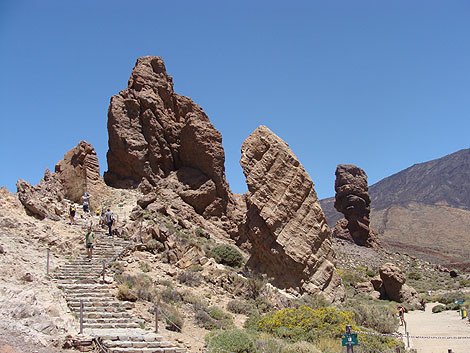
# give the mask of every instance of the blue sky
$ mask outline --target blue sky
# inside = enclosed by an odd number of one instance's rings
[[[169,74],[173,76],[176,93],[188,96],[203,108],[222,135],[226,156],[226,174],[233,192],[243,192],[247,189],[239,162],[241,144],[258,125],[266,125],[287,142],[311,176],[320,199],[334,195],[334,172],[338,163],[354,164],[366,170],[370,185],[413,164],[437,158],[469,146],[470,122],[470,1],[464,1],[265,1],[76,1],[42,1],[2,0],[0,4],[0,121],[0,184],[16,192],[15,181],[20,177],[36,185],[47,167],[52,170],[65,153],[83,139],[93,144],[97,151],[102,173],[107,169],[107,113],[110,97],[127,87],[127,81],[137,58],[146,55],[163,56]]]

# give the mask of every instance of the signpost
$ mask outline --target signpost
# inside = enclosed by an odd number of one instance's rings
[[[357,334],[355,334],[351,333],[351,325],[347,325],[346,328],[346,332],[347,333],[343,334],[342,341],[342,346],[346,346],[347,348],[347,353],[353,353],[353,346],[358,345],[358,343]]]

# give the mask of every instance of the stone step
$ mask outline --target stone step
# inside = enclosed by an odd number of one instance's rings
[[[83,326],[85,328],[97,329],[114,328],[139,328],[140,326],[139,324],[130,322],[132,323],[84,323]]]
[[[159,341],[161,340],[151,342],[145,341],[134,341],[128,340],[124,341],[120,340],[115,341],[105,340],[101,342],[108,348],[163,348],[170,347],[174,346],[169,342],[165,341]]]
[[[96,307],[86,306],[82,309],[84,313],[90,312],[113,313],[123,313],[127,312],[125,307]],[[71,310],[76,313],[79,313],[80,309],[79,307],[72,307]]]
[[[135,348],[131,347],[133,348],[112,348],[108,351],[111,353],[185,353],[187,349],[183,348],[174,347],[158,348]]]
[[[112,318],[110,317],[119,318],[131,318],[132,316],[131,314],[125,311],[119,312],[103,312],[92,311],[88,312],[84,312],[83,315],[84,318],[92,318],[90,319],[99,318]]]
[[[120,305],[121,304],[117,301],[111,301],[107,299],[103,300],[88,300],[84,299],[83,301],[84,307],[119,307]],[[68,301],[68,305],[71,307],[79,307],[80,305],[80,301],[76,300],[78,301]]]
[[[84,322],[89,324],[108,323],[112,324],[125,323],[137,323],[137,324],[146,322],[142,319],[137,319],[130,317],[132,318],[84,318]]]
[[[88,289],[92,290],[97,289],[103,289],[109,290],[108,286],[106,285],[99,284],[93,283],[83,283],[79,284],[73,283],[59,283],[59,288],[67,290],[82,289]]]

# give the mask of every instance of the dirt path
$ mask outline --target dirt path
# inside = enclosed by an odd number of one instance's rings
[[[408,333],[412,336],[443,336],[447,337],[454,336],[465,336],[470,337],[470,322],[467,320],[462,320],[457,311],[448,311],[432,314],[432,308],[439,303],[431,303],[426,306],[426,311],[413,311],[404,315],[407,322]],[[449,348],[454,353],[466,353],[470,352],[470,339],[432,339],[410,338],[410,347],[415,349],[420,353],[447,353]],[[404,334],[404,328],[400,326],[400,332]]]

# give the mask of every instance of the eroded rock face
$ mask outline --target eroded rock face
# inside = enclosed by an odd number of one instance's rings
[[[86,191],[94,196],[105,186],[100,174],[100,169],[97,156],[94,147],[86,141],[80,141],[78,145],[66,153],[63,159],[56,164],[55,169],[55,174],[61,184],[65,198],[81,204],[82,197]]]
[[[315,293],[321,291],[331,300],[341,300],[345,294],[341,281],[334,265],[334,254],[329,237],[329,230],[310,177],[286,143],[266,127],[260,126],[246,139],[242,146],[241,164],[245,174],[248,187],[246,195],[247,210],[245,221],[240,228],[241,235],[246,237],[251,246],[248,266],[259,272],[265,273],[274,279],[274,284],[281,288],[293,288],[300,292]]]
[[[344,214],[346,221],[340,220],[332,230],[333,236],[352,241],[361,246],[378,247],[379,245],[377,233],[370,227],[370,198],[368,193],[367,174],[360,168],[353,165],[340,165],[337,166],[336,172],[335,189],[336,193],[334,206],[337,211]]]
[[[117,95],[112,97],[108,113],[109,148],[107,155],[109,169],[105,174],[106,184],[116,187],[136,187],[141,185],[141,189],[150,192],[151,188],[157,186],[160,180],[167,177],[173,172],[178,172],[177,176],[183,185],[181,196],[186,202],[193,206],[198,213],[207,216],[221,216],[226,210],[230,192],[225,177],[224,163],[225,159],[221,135],[210,122],[203,110],[189,98],[176,94],[173,89],[172,77],[167,74],[163,60],[159,57],[147,56],[138,59],[129,80],[128,87]]]
[[[86,190],[89,192],[95,200],[106,193],[106,186],[99,173],[99,166],[95,150],[88,142],[81,141],[78,145],[66,153],[63,159],[56,164],[54,174],[47,169],[39,184],[33,186],[27,182],[21,179],[17,181],[17,188],[18,198],[30,214],[40,219],[48,218],[56,220],[67,211],[68,205],[66,200],[81,203],[81,198]]]

